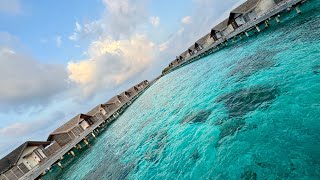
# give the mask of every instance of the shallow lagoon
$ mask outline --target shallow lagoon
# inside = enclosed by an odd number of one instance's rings
[[[82,153],[62,171],[56,171],[46,176],[45,179],[188,179],[318,179],[320,175],[320,24],[320,2],[315,0],[302,8],[304,14],[297,16],[293,13],[282,23],[258,34],[208,56],[198,61],[177,70],[160,79],[129,107],[127,111],[102,134],[89,149]]]

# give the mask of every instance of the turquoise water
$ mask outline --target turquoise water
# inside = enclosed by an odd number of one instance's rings
[[[284,19],[280,25],[273,26],[259,34],[246,39],[173,72],[162,78],[152,86],[130,106],[126,112],[116,121],[96,140],[94,145],[80,155],[63,170],[51,174],[46,178],[63,179],[320,179],[320,32],[320,4],[319,0],[315,0],[302,7],[303,14],[298,16],[293,12]]]

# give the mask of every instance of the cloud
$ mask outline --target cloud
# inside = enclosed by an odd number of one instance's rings
[[[66,88],[67,84],[65,80],[66,80],[67,76],[66,72],[63,66],[51,64],[43,64],[26,55],[21,54],[17,53],[12,49],[5,47],[0,47],[0,80],[1,84],[0,89],[0,107],[9,107],[13,105],[16,106],[27,104],[47,102],[50,96],[51,97]]]
[[[74,33],[73,31],[72,35],[69,36],[69,40],[74,41],[80,40],[79,39],[79,33],[80,35],[82,31],[82,27],[78,21],[76,21],[75,24]]]
[[[57,36],[55,40],[56,40],[56,45],[59,49],[61,47],[62,43],[62,37],[61,36]]]
[[[185,18],[184,16],[181,20],[182,23],[185,24],[191,24],[192,22],[191,16],[186,16]]]
[[[11,15],[16,15],[21,13],[22,12],[21,5],[20,1],[18,0],[0,0],[0,13],[3,13]]]
[[[105,11],[101,18],[90,22],[85,23],[82,25],[78,22],[75,23],[75,28],[73,33],[68,38],[73,41],[88,39],[94,39],[103,38],[106,36],[111,36],[115,39],[128,38],[136,34],[136,30],[138,26],[144,23],[148,20],[148,17],[146,8],[148,0],[123,0],[119,1],[109,0],[102,0],[105,7]]]
[[[160,18],[156,16],[153,16],[149,18],[150,22],[154,27],[158,27],[160,23]]]
[[[70,62],[68,65],[69,79],[81,86],[85,94],[89,95],[101,88],[113,88],[125,82],[140,73],[146,68],[150,66],[153,63],[156,51],[157,51],[155,45],[143,35],[135,35],[129,39],[121,40],[115,40],[110,37],[93,42],[88,49],[89,58],[75,62]]]

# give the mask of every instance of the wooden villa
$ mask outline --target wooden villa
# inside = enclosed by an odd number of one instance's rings
[[[228,19],[225,19],[225,20],[218,24],[214,27],[212,28],[211,33],[211,37],[216,41],[220,39],[224,36],[227,35]]]
[[[232,25],[233,28],[236,29],[244,24],[255,20],[260,16],[267,12],[267,11],[275,6],[284,0],[248,0],[230,12],[230,15],[228,20],[228,24]]]
[[[198,40],[197,41],[196,40],[195,47],[199,49],[196,50],[200,51],[204,48],[206,48],[211,45],[214,41],[210,36],[210,33],[207,34]]]
[[[97,120],[91,116],[84,114],[79,114],[60,127],[58,128],[49,135],[47,140],[50,141],[55,141],[62,147],[76,139],[79,136],[90,126],[96,122]]]
[[[94,119],[98,119],[98,121],[105,121],[107,118],[107,109],[105,105],[104,104],[100,104],[98,105],[94,108],[88,112],[86,114],[93,117]]]
[[[44,141],[27,141],[18,147],[0,160],[0,180],[15,180],[19,179],[24,175],[37,166],[42,162],[48,157],[44,149],[47,145],[48,146],[53,143],[52,142]]]

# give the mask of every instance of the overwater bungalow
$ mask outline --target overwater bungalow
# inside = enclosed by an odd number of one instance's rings
[[[135,87],[132,87],[126,91],[124,92],[127,97],[131,100],[132,99],[138,94],[139,90],[138,88],[134,86]]]
[[[191,55],[190,55],[188,50],[187,50],[181,54],[180,57],[182,57],[183,61],[184,60],[188,59]],[[182,61],[181,60],[181,62],[182,62]]]
[[[46,150],[43,149],[53,143],[52,142],[46,141],[27,141],[11,152],[0,160],[0,180],[17,180],[44,161],[48,156],[45,151]]]
[[[212,38],[216,41],[231,33],[233,31],[234,31],[233,27],[230,25],[229,27],[228,22],[230,20],[226,19],[214,27],[212,29],[210,34]]]
[[[203,49],[204,48],[205,48],[209,46],[214,42],[213,38],[210,37],[210,33],[208,34],[207,34],[198,40],[196,41],[195,46],[195,47],[199,49],[196,49],[199,51]]]
[[[283,1],[284,0],[248,0],[242,4],[238,7],[231,11],[228,21],[228,24],[233,26],[232,27],[235,29],[248,22],[256,20],[257,18],[275,6],[279,3]]]
[[[192,45],[189,49],[188,47],[188,52],[190,56],[194,55],[195,53]]]
[[[169,64],[169,68],[174,67],[179,64],[179,57],[176,58],[176,59]]]
[[[111,117],[113,119],[117,117],[118,115],[117,111],[121,108],[121,102],[118,97],[118,96],[119,95],[115,96],[109,100],[105,103],[104,104],[107,111],[107,118],[108,116]]]
[[[94,119],[99,119],[99,121],[104,121],[107,117],[106,118],[107,113],[107,109],[105,105],[104,104],[100,104],[94,108],[87,113],[86,114],[90,116],[94,117]]]
[[[143,81],[136,85],[137,87],[138,85],[138,89],[141,90],[146,88],[149,84],[150,83],[146,80]]]
[[[76,139],[79,136],[90,126],[95,123],[96,120],[91,116],[84,114],[79,114],[58,128],[49,135],[47,141],[55,141],[62,147]]]

